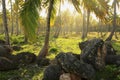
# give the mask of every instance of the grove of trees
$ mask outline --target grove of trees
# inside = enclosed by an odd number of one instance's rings
[[[108,0],[11,0],[5,1],[7,0],[2,0],[0,3],[2,5],[2,9],[0,13],[0,33],[3,34],[4,32],[5,36],[5,40],[7,45],[10,45],[10,42],[9,37],[13,35],[18,35],[23,34],[25,39],[25,42],[32,41],[36,40],[38,34],[39,35],[45,35],[45,41],[42,50],[40,50],[38,58],[44,57],[48,54],[49,42],[49,37],[52,36],[58,39],[59,35],[64,35],[62,36],[67,37],[67,35],[74,34],[74,33],[80,36],[81,39],[86,39],[89,32],[96,32],[99,34],[100,32],[100,37],[102,37],[109,33],[111,33],[107,36],[106,40],[110,41],[114,35],[115,35],[117,39],[117,34],[115,33],[119,32],[120,34],[120,14],[118,14],[120,0],[112,0],[114,1]],[[66,3],[66,1],[69,6],[74,6],[75,9],[72,13],[69,8],[64,11],[62,11],[61,6],[62,6]],[[42,13],[42,10],[46,10],[47,17],[44,17],[39,14]],[[96,19],[94,19],[94,16],[96,16]],[[7,5],[5,4],[9,4],[9,6]],[[112,4],[108,4],[111,3],[112,1]]]

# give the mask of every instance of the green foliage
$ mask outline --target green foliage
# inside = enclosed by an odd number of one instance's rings
[[[17,37],[15,36],[10,37],[11,43],[14,44],[19,44],[23,43],[24,36],[22,35],[18,35]]]
[[[118,54],[120,54],[120,42],[115,42],[117,43],[113,43],[113,47],[116,49]]]
[[[58,49],[56,48],[51,48],[49,51],[50,53],[54,53],[58,52]]]
[[[7,80],[12,77],[16,77],[20,75],[19,74],[17,70],[14,70],[10,71],[6,72],[8,71],[4,72],[1,72],[0,70],[0,80]]]
[[[76,10],[80,13],[81,13],[80,6],[80,0],[72,0],[72,2]]]
[[[100,71],[97,71],[96,74],[95,78],[92,80],[102,80],[100,79],[105,80],[120,80],[120,75],[115,74],[120,71],[120,67],[116,67],[115,65],[110,65],[112,66],[106,66],[104,70]]]
[[[41,4],[41,0],[27,0],[23,5],[21,10],[20,13],[21,22],[23,26],[24,32],[24,33],[32,40],[30,41],[35,40],[36,36],[35,37],[36,29],[38,26],[39,13],[38,12],[38,6],[39,8]]]
[[[10,80],[8,79],[13,80],[17,80],[18,79],[23,80],[41,80],[43,75],[43,72],[44,68],[41,68],[34,64],[35,65],[29,65],[21,67],[19,70],[15,70],[4,72],[0,72],[0,80]],[[16,79],[14,78],[18,78]]]
[[[91,10],[89,11],[95,13],[96,16],[100,19],[104,20],[105,22],[106,18],[106,15],[109,15],[108,11],[109,7],[108,3],[110,2],[106,0],[82,0],[83,7],[87,9],[87,10]]]
[[[4,35],[0,35],[0,39],[3,40],[4,40]]]

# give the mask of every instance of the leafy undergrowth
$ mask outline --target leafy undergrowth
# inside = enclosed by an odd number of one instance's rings
[[[31,65],[24,66],[17,70],[6,71],[0,72],[0,80],[20,80],[18,79],[23,80],[42,80],[43,72],[45,68],[39,67],[35,64],[31,64]],[[59,38],[56,39],[52,37],[50,39],[49,54],[46,56],[51,59],[52,59],[60,52],[72,52],[78,54],[80,54],[80,50],[78,45],[82,40],[79,39],[79,37],[61,38],[63,37]],[[21,46],[23,49],[19,51],[13,51],[13,55],[14,54],[16,55],[17,53],[24,52],[31,52],[37,55],[38,55],[38,54],[42,47],[44,43],[43,44],[44,40],[44,39],[45,38],[40,36],[34,43],[32,42],[30,42],[27,44],[23,42],[23,36],[12,36],[14,37],[10,38],[12,43],[12,45]],[[106,66],[104,70],[97,72],[96,71],[96,75],[94,79],[95,80],[120,80],[120,73],[119,75],[115,74],[115,72],[120,71],[120,67],[117,67],[112,65],[110,66]],[[120,43],[119,41],[115,41],[113,42],[113,46],[118,52],[119,55],[120,53]],[[3,39],[3,36],[0,36],[0,39]]]
[[[120,80],[120,67],[113,65],[107,65],[104,70],[96,72],[96,74],[94,78],[94,80]]]
[[[5,71],[2,72],[1,70],[0,75],[0,80],[42,80],[43,72],[44,68],[38,67],[38,66],[34,64],[35,65],[32,64],[30,65],[24,66],[17,70]]]

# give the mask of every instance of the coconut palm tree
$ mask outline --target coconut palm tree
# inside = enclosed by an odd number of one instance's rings
[[[3,23],[5,32],[5,36],[6,44],[10,46],[9,36],[8,29],[7,20],[6,11],[6,7],[5,0],[2,0],[2,5],[3,9],[2,13],[3,11]]]
[[[38,59],[45,57],[48,53],[48,48],[49,50],[48,46],[49,48],[49,43],[50,29],[50,23],[51,21],[50,20],[52,16],[52,12],[54,8],[53,4],[55,4],[55,0],[49,0],[48,14],[47,17],[47,24],[46,33],[44,45],[38,56]]]
[[[114,0],[113,3],[114,12],[113,21],[113,26],[110,34],[106,40],[107,41],[111,41],[112,38],[116,29],[116,6],[118,5],[119,7],[119,4],[120,0]]]
[[[13,4],[12,0],[9,0],[10,5],[11,9],[11,35],[13,35],[14,26],[13,28],[14,25],[13,24]]]
[[[87,37],[88,27],[89,26],[89,17],[90,17],[90,13],[93,12],[99,19],[105,20],[105,16],[108,15],[108,8],[109,8],[108,1],[105,1],[105,0],[94,0],[94,1],[93,0],[82,0],[82,4],[81,4],[85,10],[87,10],[86,13],[84,13],[84,15],[87,14],[86,18],[88,19],[86,21],[85,20],[82,20],[85,21],[84,23],[86,24],[85,26],[83,25],[83,29],[84,31],[82,31],[82,38],[84,39],[85,38]],[[86,23],[85,23],[86,22]]]

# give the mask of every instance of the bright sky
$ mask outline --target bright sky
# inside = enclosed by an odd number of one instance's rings
[[[73,15],[76,11],[73,5],[69,3],[66,1],[65,1],[63,5],[62,3],[61,10],[62,11],[69,10]],[[46,10],[42,10],[40,13],[41,16],[45,17],[46,15]],[[8,0],[6,0],[6,3],[7,9],[10,9],[10,4],[8,4]],[[110,3],[109,4],[111,5],[113,1],[114,0],[110,0]],[[2,9],[2,5],[0,5],[0,12]],[[117,13],[120,14],[120,12],[117,8]],[[94,17],[95,19],[95,15],[91,15]]]
[[[61,12],[67,10],[68,10],[73,14],[74,14],[76,10],[75,10],[74,6],[66,1],[64,2],[66,3],[62,4],[61,8]],[[46,15],[46,11],[44,10],[40,13],[42,14],[40,15],[45,17]],[[95,20],[96,18],[96,17],[93,13],[92,15]],[[114,0],[110,0],[110,3],[109,4],[111,5],[113,1]],[[120,14],[120,12],[117,8],[117,13]]]
[[[71,13],[75,12],[74,6],[70,4],[65,1],[65,3],[61,5],[61,12],[62,12],[68,9]],[[43,9],[40,15],[44,17],[46,16],[46,11],[44,10]]]

